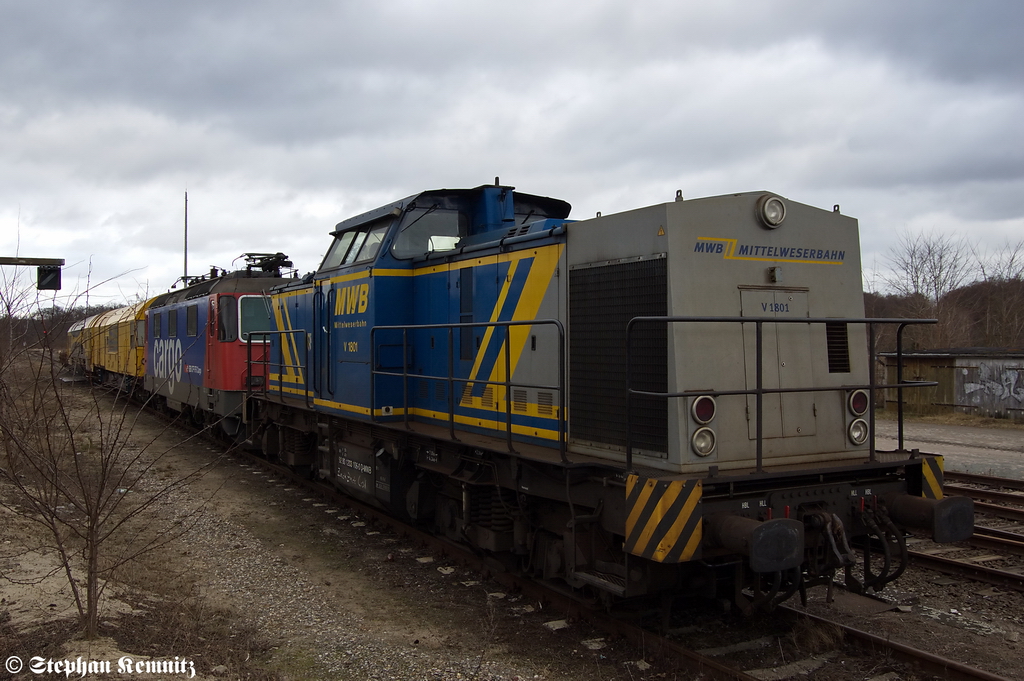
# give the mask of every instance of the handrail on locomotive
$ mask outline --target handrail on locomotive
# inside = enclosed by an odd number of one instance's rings
[[[626,371],[626,430],[625,471],[633,471],[633,451],[632,404],[634,395],[670,399],[703,395],[714,397],[732,395],[755,395],[756,443],[755,471],[763,473],[763,395],[768,394],[867,390],[869,397],[869,422],[870,461],[876,461],[875,436],[875,393],[878,388],[897,390],[898,451],[904,451],[903,389],[936,386],[935,381],[903,381],[903,331],[910,325],[937,324],[937,319],[874,318],[782,318],[774,317],[638,316],[628,322],[626,330],[625,365]],[[371,328],[371,403],[378,375],[403,378],[403,411],[406,428],[409,421],[408,382],[410,378],[447,381],[448,385],[448,426],[451,439],[458,442],[455,427],[454,385],[475,383],[502,386],[508,395],[513,387],[553,390],[558,394],[558,445],[561,462],[567,463],[567,426],[564,385],[566,348],[564,327],[558,319],[407,325],[379,325]],[[633,389],[633,333],[637,326],[646,323],[734,323],[755,325],[756,388],[747,390],[685,390],[677,392],[656,392]],[[898,325],[896,336],[897,382],[893,384],[877,384],[873,369],[866,384],[850,384],[834,387],[765,388],[763,377],[763,325],[767,324],[866,324],[868,328],[868,351],[870,366],[874,367],[877,359],[874,329],[876,325]],[[558,334],[559,381],[554,385],[511,382],[509,343],[510,326],[554,325]],[[403,361],[401,373],[381,369],[378,347],[374,340],[379,331],[402,331],[402,358],[409,356],[408,332],[427,329],[447,329],[448,373],[443,376],[408,371],[408,361]],[[505,366],[505,381],[455,377],[453,331],[462,328],[503,328],[505,335],[502,354]],[[305,362],[287,365],[283,358],[275,364],[266,353],[260,360],[252,360],[253,337],[268,338],[272,335],[296,334],[305,338],[305,330],[285,331],[253,331],[247,342],[247,385],[251,394],[256,386],[266,395],[267,385],[254,386],[251,379],[253,364],[263,365],[265,373],[271,367],[301,369],[308,368],[308,345],[302,341]],[[512,431],[511,400],[506,399],[505,435],[508,452],[515,453]],[[308,404],[310,392],[307,385],[304,393]]]
[[[265,395],[269,395],[268,384],[269,370],[273,365],[278,368],[279,373],[283,374],[284,369],[307,369],[309,364],[309,348],[306,341],[307,333],[304,329],[293,329],[278,331],[250,331],[246,343],[246,401],[256,392],[253,388],[260,388],[259,392]],[[282,338],[287,335],[295,335],[301,338],[304,362],[295,364],[285,363],[283,357],[280,362],[272,363],[268,352],[264,352],[261,360],[253,360],[252,350],[255,337],[266,337],[266,340],[257,341],[264,347],[272,336],[278,336]],[[254,364],[262,366],[264,371],[263,375],[264,381],[259,385],[254,385],[252,368]],[[312,407],[311,392],[306,385],[303,390],[304,401],[307,407]],[[282,399],[284,392],[283,380],[278,385],[277,394]],[[280,343],[280,351],[283,355],[284,343]],[[243,417],[247,413],[243,409]]]
[[[512,387],[552,390],[558,393],[558,441],[560,460],[568,464],[567,451],[564,378],[565,372],[565,335],[563,323],[556,319],[536,320],[502,321],[414,325],[380,325],[370,328],[371,350],[371,404],[373,404],[377,376],[401,377],[403,381],[403,405],[404,421],[408,429],[409,415],[408,386],[409,378],[446,381],[448,385],[448,422],[450,439],[458,441],[455,431],[455,418],[454,384],[479,384],[503,386],[508,396]],[[374,341],[377,332],[391,330],[402,331],[402,357],[407,359],[409,350],[408,332],[428,329],[447,329],[447,376],[437,376],[421,373],[409,373],[407,360],[402,362],[402,373],[385,371],[379,368],[378,346]],[[558,382],[553,385],[511,382],[510,332],[512,326],[545,326],[554,326],[558,335]],[[502,344],[505,381],[495,381],[478,378],[459,378],[454,375],[454,329],[481,328],[504,328],[505,338]],[[505,420],[506,445],[509,453],[516,454],[512,441],[512,399],[506,399]]]
[[[639,316],[631,319],[627,325],[626,338],[626,362],[627,414],[631,415],[633,396],[659,397],[668,399],[701,395],[715,397],[727,395],[754,395],[756,407],[756,472],[763,473],[763,395],[768,394],[867,390],[869,398],[869,422],[870,462],[876,461],[875,437],[875,392],[877,388],[898,389],[898,428],[899,436],[898,451],[904,451],[903,408],[902,392],[904,388],[918,388],[938,385],[933,381],[919,381],[903,382],[902,377],[903,330],[910,324],[937,324],[938,319],[862,318],[790,318],[768,317]],[[632,337],[634,329],[642,323],[727,323],[754,324],[756,329],[755,372],[756,388],[749,390],[685,390],[678,392],[655,392],[632,389]],[[765,388],[763,378],[763,325],[767,324],[868,324],[869,383],[822,387]],[[874,327],[881,324],[897,324],[897,384],[877,384],[874,371],[876,356]],[[633,470],[632,421],[626,417],[626,470]]]

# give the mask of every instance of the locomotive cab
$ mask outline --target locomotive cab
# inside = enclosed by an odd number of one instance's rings
[[[188,415],[200,425],[216,425],[226,437],[241,439],[249,437],[243,425],[247,417],[243,405],[246,392],[265,384],[268,339],[275,328],[266,291],[282,281],[282,268],[292,267],[284,254],[247,253],[247,268],[229,272],[214,268],[208,276],[194,278],[185,288],[165,293],[151,300],[145,317],[148,330],[145,390],[169,410]]]

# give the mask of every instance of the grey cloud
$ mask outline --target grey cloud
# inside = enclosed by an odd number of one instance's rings
[[[0,10],[0,181],[9,200],[0,209],[3,228],[12,223],[16,202],[24,206],[23,223],[38,228],[96,230],[90,238],[116,240],[119,261],[176,261],[181,191],[194,191],[197,224],[216,225],[194,256],[205,267],[257,243],[272,244],[283,229],[304,237],[292,240],[307,269],[323,250],[326,230],[346,216],[427,187],[481,184],[498,176],[524,190],[568,199],[581,217],[670,199],[678,187],[690,196],[763,188],[864,215],[866,230],[918,221],[937,204],[962,224],[1021,220],[1022,154],[1021,42],[1013,32],[1024,23],[1017,2],[750,2],[684,3],[652,0],[576,2],[525,0],[512,8],[477,2],[279,2],[145,3],[124,0],[86,3],[3,3]],[[310,195],[336,208],[326,213],[307,210]],[[160,231],[160,239],[131,231],[141,228]]]

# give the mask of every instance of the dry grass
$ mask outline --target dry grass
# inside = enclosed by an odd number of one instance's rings
[[[159,659],[172,659],[176,656],[185,656],[194,662],[198,674],[210,674],[212,669],[220,665],[227,667],[234,678],[275,681],[282,677],[272,668],[273,643],[259,633],[255,626],[244,623],[233,611],[213,606],[205,597],[193,591],[175,598],[151,599],[139,605],[135,613],[121,616],[101,627],[102,633],[115,639],[122,650]]]
[[[0,650],[4,651],[5,657],[14,655],[25,661],[34,656],[41,656],[45,658],[63,658],[63,645],[74,637],[80,629],[77,617],[58,620],[49,623],[45,626],[26,631],[11,624],[11,616],[7,610],[1,610],[0,615]]]
[[[801,618],[786,636],[787,641],[797,653],[807,656],[834,650],[842,645],[844,634],[840,627],[831,623],[818,623],[806,618]]]

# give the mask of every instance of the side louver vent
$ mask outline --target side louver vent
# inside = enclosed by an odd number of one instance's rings
[[[665,316],[667,312],[666,260],[662,258],[572,269],[569,277],[570,401],[570,436],[574,439],[625,447],[626,437],[626,325],[635,316]],[[665,393],[667,389],[667,331],[664,323],[642,325],[633,332],[632,383],[634,389]],[[665,399],[634,397],[630,419],[635,447],[643,451],[667,452],[667,405]]]
[[[844,323],[826,323],[826,330],[827,350],[829,373],[847,373],[851,372],[848,333],[848,326]]]

